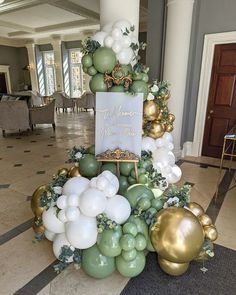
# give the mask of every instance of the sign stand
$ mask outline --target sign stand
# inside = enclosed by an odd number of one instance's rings
[[[113,162],[117,163],[117,176],[120,176],[120,168],[119,164],[122,162],[129,162],[134,163],[134,166],[136,179],[138,182],[138,167],[139,157],[137,156],[133,153],[126,150],[124,150],[117,148],[119,149],[112,150],[108,150],[103,153],[97,155],[96,158],[97,161],[102,163],[103,162]],[[101,169],[101,164],[100,167]]]

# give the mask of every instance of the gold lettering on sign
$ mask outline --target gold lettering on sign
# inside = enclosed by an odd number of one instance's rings
[[[117,117],[115,118],[122,117],[129,117],[131,118],[139,114],[138,112],[128,111],[126,111],[122,109],[122,105],[116,107],[112,110],[106,109],[97,109],[97,112],[103,113],[103,116],[105,120],[107,119],[111,119]]]

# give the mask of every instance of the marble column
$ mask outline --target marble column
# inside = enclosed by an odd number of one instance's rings
[[[191,32],[192,16],[194,0],[167,0],[167,16],[166,39],[165,44],[164,67],[163,79],[170,81],[171,98],[169,100],[169,105],[170,111],[174,113],[176,118],[174,125],[174,129],[173,133],[175,149],[174,151],[177,158],[181,156],[181,148],[180,144],[181,140],[182,122],[183,116],[184,102],[186,83],[188,60],[190,42]]]
[[[35,53],[35,44],[31,43],[32,44],[26,44],[27,52],[28,52],[29,68],[31,82],[32,90],[35,91],[39,91],[38,81],[37,72],[36,58]]]
[[[59,39],[53,39],[51,43],[53,47],[54,55],[55,68],[55,72],[56,86],[55,84],[56,91],[64,91],[63,72],[62,68],[63,64],[62,55],[61,44],[61,40]]]
[[[134,33],[138,40],[139,26],[139,14],[140,0],[100,0],[100,23],[102,28],[105,24],[106,24],[114,22],[121,19],[125,19],[129,20],[131,24],[135,26],[135,30]]]

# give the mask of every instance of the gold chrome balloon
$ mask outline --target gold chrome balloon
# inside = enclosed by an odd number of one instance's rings
[[[204,209],[197,203],[195,202],[190,202],[188,205],[188,206],[190,210],[194,215],[198,217],[199,216],[205,213]]]
[[[205,237],[210,240],[213,241],[215,241],[217,239],[218,235],[218,233],[216,227],[214,225],[210,225],[208,226],[204,226]]]
[[[148,136],[152,137],[154,139],[160,138],[164,133],[165,131],[162,124],[158,121],[153,121],[152,123],[152,127],[149,133],[148,132]]]
[[[157,119],[159,112],[160,111],[158,106],[153,100],[151,101],[145,101],[144,104],[143,108],[144,118],[149,121],[153,121]]]
[[[156,218],[156,222],[152,228],[151,233],[151,239],[153,246],[159,255],[164,258],[172,262],[179,263],[186,263],[192,260],[197,256],[201,249],[203,244],[204,238],[204,234],[203,229],[199,221],[195,215],[187,209],[174,207],[170,207],[160,211]]]
[[[45,227],[42,225],[38,226],[34,224],[33,225],[33,229],[36,234],[38,233],[39,234],[43,234],[45,231]]]
[[[175,118],[174,114],[169,113],[168,116],[168,121],[171,123],[173,123],[175,119]]]
[[[213,225],[212,224],[212,220],[207,214],[203,214],[198,217],[200,222],[202,225],[203,226]]]
[[[79,169],[79,167],[75,166],[74,166],[70,168],[68,173],[68,177],[72,177],[81,176]]]
[[[166,132],[172,132],[173,130],[173,125],[171,124],[166,124],[165,128]]]
[[[39,217],[41,216],[44,210],[44,208],[40,206],[40,199],[43,193],[43,192],[47,190],[47,186],[45,185],[41,185],[43,186],[39,186],[35,191],[32,196],[31,203],[31,208],[34,214]]]
[[[177,276],[181,275],[186,272],[189,266],[189,262],[185,263],[177,263],[171,262],[165,259],[159,255],[158,256],[158,261],[160,266],[162,270],[168,274],[173,276]]]
[[[163,112],[161,111],[160,111],[157,117],[156,121],[161,121],[163,116]]]
[[[57,174],[61,176],[67,176],[68,172],[68,169],[66,168],[61,168],[59,169]]]

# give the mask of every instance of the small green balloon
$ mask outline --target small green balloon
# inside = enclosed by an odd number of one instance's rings
[[[138,216],[131,215],[127,221],[128,222],[135,223],[137,227],[138,231],[138,233],[140,233],[144,235],[147,241],[148,237],[148,227],[146,223],[143,219]]]
[[[112,92],[125,92],[125,90],[123,86],[121,85],[116,85],[112,87],[111,87],[109,91]]]
[[[98,72],[103,73],[111,73],[115,66],[117,61],[115,52],[110,48],[104,47],[100,47],[94,52],[93,59],[94,66]]]
[[[138,176],[142,174],[145,174],[146,172],[147,171],[143,168],[142,167],[138,168]],[[131,171],[131,175],[133,178],[137,178],[136,177],[135,169],[132,169]]]
[[[120,255],[122,250],[120,246],[119,240],[120,240],[120,233],[112,229],[107,229],[109,230],[104,230],[102,234],[100,234],[98,238],[97,243],[98,248],[103,255],[110,257],[114,257]]]
[[[144,174],[140,174],[142,175],[139,175],[138,179],[138,183],[145,184],[148,182],[148,177]]]
[[[146,169],[149,169],[152,165],[152,161],[148,159],[149,160],[141,160],[139,163],[140,168],[144,168],[146,172]]]
[[[141,251],[143,251],[147,246],[147,241],[143,234],[141,234],[139,233],[135,238],[136,242],[135,246],[136,250]]]
[[[79,163],[79,167],[81,175],[87,177],[94,177],[97,175],[98,167],[98,163],[96,160],[95,156],[91,154],[84,154]]]
[[[133,75],[133,80],[136,81],[141,81],[143,76],[142,73],[134,72]]]
[[[125,261],[131,261],[135,259],[137,254],[137,253],[136,249],[131,249],[133,250],[127,251],[123,250],[121,254]]]
[[[144,73],[142,75],[142,80],[147,83],[149,81],[149,77],[148,74]]]
[[[116,269],[115,264],[115,260],[113,257],[109,257],[102,255],[98,248],[96,244],[95,245],[89,248],[82,251],[82,267],[85,272],[86,273],[92,277],[96,278],[101,279],[105,278],[111,275],[115,270]]]
[[[100,92],[107,92],[107,86],[104,80],[104,75],[100,73],[95,74],[97,75],[92,76],[92,77],[89,84],[90,88],[93,93]]]
[[[123,257],[122,255],[116,257],[116,265],[117,269],[120,273],[122,275],[125,277],[134,277],[140,274],[143,270],[145,266],[146,260],[145,256],[143,252],[137,252],[136,258],[134,260],[130,261],[126,261]]]
[[[119,194],[123,195],[123,193],[124,195],[127,189],[130,185],[129,186],[128,180],[126,176],[120,176],[119,179]]]
[[[150,200],[145,198],[142,198],[138,201],[137,206],[139,207],[143,210],[145,211],[146,210],[150,208],[151,206],[151,202]]]
[[[83,72],[86,73],[88,72],[88,68],[83,66]]]
[[[136,241],[134,237],[130,234],[125,234],[121,237],[120,241],[120,245],[123,250],[128,251],[134,249]]]
[[[128,222],[124,224],[123,227],[123,233],[126,234],[130,234],[135,237],[137,235],[138,231],[136,224],[129,222]]]
[[[97,74],[97,71],[94,66],[92,66],[88,68],[87,73],[91,76],[93,76]]]
[[[116,173],[117,169],[116,164],[112,163],[106,163],[102,165],[101,170],[102,172],[106,170],[107,170],[111,172],[115,175],[116,175]]]
[[[151,241],[150,237],[148,237],[147,242],[147,250],[151,252],[156,252],[156,251],[153,246]]]
[[[124,75],[126,76],[130,73],[132,72],[132,67],[129,63],[128,65],[121,65],[121,68]]]
[[[164,200],[162,199],[157,198],[156,200],[155,198],[151,201],[152,207],[153,207],[158,211],[162,209],[164,204]]]
[[[87,153],[90,154],[95,155],[95,145],[90,145],[92,146],[89,146],[86,150]]]
[[[132,185],[137,183],[136,178],[134,178],[131,176],[129,176],[128,179],[129,184]]]
[[[81,60],[83,67],[89,68],[90,67],[93,65],[93,60],[90,54],[87,54],[83,56]]]
[[[128,200],[132,208],[136,208],[138,201],[142,198],[148,199],[151,200],[155,197],[154,196],[151,190],[144,185],[142,184],[138,184],[131,187],[125,192],[125,196]]]
[[[143,98],[145,101],[148,95],[148,91],[149,92],[147,83],[146,83],[143,81],[134,81],[131,86],[130,89],[132,92],[137,93],[142,93],[144,94]]]
[[[122,162],[120,165],[120,170],[121,174],[125,176],[129,176],[131,172],[131,171],[134,167],[134,163],[126,162]]]

